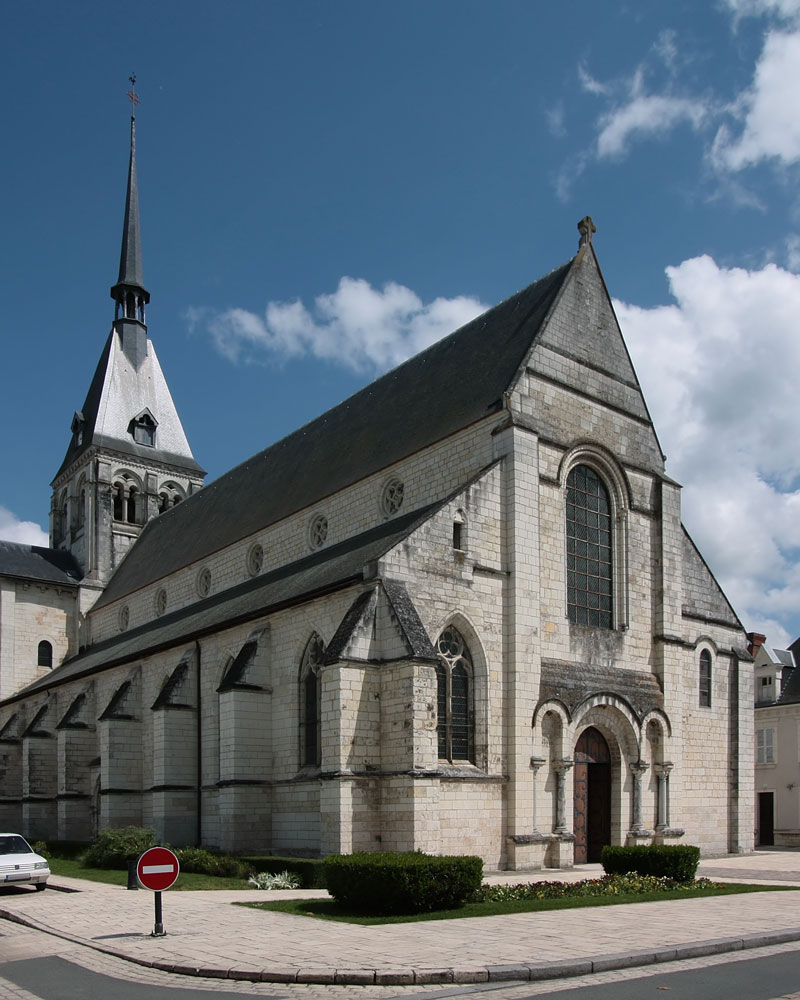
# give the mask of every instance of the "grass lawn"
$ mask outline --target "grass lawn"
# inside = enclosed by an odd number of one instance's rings
[[[84,868],[77,860],[50,859],[49,863],[52,875],[83,879],[121,886],[127,886],[127,871],[91,868]],[[230,889],[253,890],[244,879],[211,876],[199,874],[181,872],[177,881],[169,891],[180,891]]]
[[[238,902],[233,905],[303,916],[368,925],[464,918],[566,909],[590,906],[601,906],[648,902],[657,902],[764,891],[784,891],[795,887],[773,886],[730,883],[711,887],[664,892],[631,893],[623,895],[572,897],[538,900],[472,903],[457,909],[410,915],[398,915],[382,917],[361,916],[345,911],[331,899],[297,899],[263,902]]]

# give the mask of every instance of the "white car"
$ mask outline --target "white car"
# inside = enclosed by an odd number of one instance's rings
[[[0,833],[0,885],[16,883],[33,884],[37,891],[45,890],[51,872],[47,860],[34,852],[28,843],[21,835],[13,833]]]

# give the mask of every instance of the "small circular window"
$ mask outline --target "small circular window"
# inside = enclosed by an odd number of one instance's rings
[[[164,588],[160,588],[157,592],[155,599],[155,612],[158,617],[165,613],[167,606],[167,593]]]
[[[320,514],[314,517],[310,524],[309,533],[309,541],[312,548],[320,548],[325,542],[328,535],[328,521],[325,515]]]
[[[126,605],[120,609],[118,616],[118,625],[120,631],[125,631],[129,627],[130,619],[130,614],[129,607]]]
[[[396,478],[389,481],[384,488],[382,498],[382,507],[385,514],[390,515],[395,513],[399,510],[403,503],[404,497],[404,483],[400,480]]]
[[[211,582],[212,580],[210,568],[205,567],[199,572],[197,579],[197,592],[200,597],[205,597],[209,595],[211,588]]]
[[[256,543],[250,547],[247,556],[247,567],[248,573],[252,576],[256,576],[262,571],[264,554],[262,544]]]

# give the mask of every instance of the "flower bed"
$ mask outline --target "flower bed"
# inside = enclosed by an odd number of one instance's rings
[[[622,875],[608,875],[595,879],[585,879],[577,882],[543,881],[510,885],[495,885],[483,884],[471,898],[471,902],[502,902],[516,900],[552,899],[572,897],[628,895],[661,892],[686,891],[701,888],[723,888],[724,884],[702,878],[691,882],[679,881],[669,878],[650,876],[630,872]]]

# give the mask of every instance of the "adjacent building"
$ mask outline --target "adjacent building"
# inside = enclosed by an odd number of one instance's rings
[[[749,647],[754,656],[755,710],[755,813],[756,843],[760,846],[800,847],[800,672],[797,668],[796,656],[800,648],[800,638],[787,649],[779,649],[767,645],[766,636],[756,633],[748,633]]]

